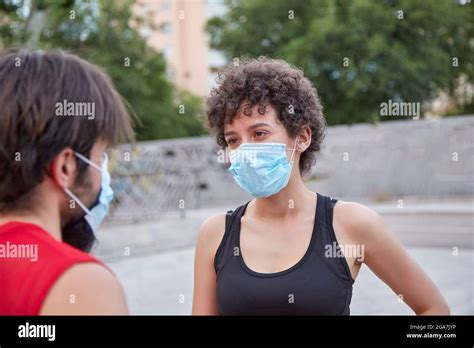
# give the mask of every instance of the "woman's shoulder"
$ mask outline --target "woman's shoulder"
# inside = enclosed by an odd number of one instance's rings
[[[209,217],[203,221],[200,227],[196,249],[204,252],[209,255],[213,255],[217,249],[225,234],[226,214],[225,212],[222,212]]]
[[[200,232],[207,241],[211,240],[217,238],[215,237],[220,237],[224,234],[225,230],[226,214],[228,213],[223,212],[221,213],[215,214],[205,219],[201,225]]]
[[[229,217],[233,212],[234,218],[241,213],[241,209],[247,204],[243,204],[235,209],[213,215],[204,220],[201,225],[200,229],[196,248],[201,250],[203,249],[211,255],[214,255],[222,241],[223,241],[226,230],[226,221],[228,213]]]
[[[248,203],[247,203],[240,206],[235,209],[215,214],[209,217],[202,222],[200,229],[199,237],[209,243],[213,244],[217,241],[220,242],[225,234],[226,227],[226,223],[227,215],[232,216],[233,220],[241,214],[242,210]]]
[[[377,230],[377,227],[383,224],[383,220],[377,212],[363,204],[347,201],[338,200],[334,208],[333,225],[342,227],[345,231],[353,236],[360,238],[364,238],[368,237]]]

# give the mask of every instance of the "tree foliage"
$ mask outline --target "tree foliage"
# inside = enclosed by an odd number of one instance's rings
[[[474,49],[473,26],[474,4],[451,0],[356,0],[352,1],[336,0],[227,0],[229,11],[225,17],[215,17],[209,20],[207,28],[211,35],[212,46],[223,51],[229,60],[236,57],[265,55],[284,59],[301,68],[318,89],[330,124],[363,122],[380,120],[380,103],[389,101],[414,102],[424,103],[431,100],[442,90],[454,96],[461,75],[471,84],[474,80],[473,65]],[[474,111],[472,99],[458,107],[466,112]]]
[[[133,0],[119,0],[115,1],[101,0],[92,1],[76,0],[35,0],[27,1],[1,0],[0,5],[0,31],[1,35],[0,48],[5,49],[12,46],[27,46],[31,48],[48,49],[60,48],[76,54],[102,67],[111,77],[119,91],[129,103],[138,117],[137,128],[137,138],[142,140],[200,135],[205,133],[197,116],[201,111],[201,99],[174,87],[166,77],[166,63],[161,53],[157,52],[149,46],[139,32],[139,28],[147,19],[134,16],[132,10]]]

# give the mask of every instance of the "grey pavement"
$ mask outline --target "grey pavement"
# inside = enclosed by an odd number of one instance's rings
[[[186,211],[184,215],[172,212],[161,215],[155,219],[137,224],[110,224],[99,231],[100,244],[94,253],[108,264],[115,272],[124,285],[132,314],[177,314],[186,315],[191,314],[193,278],[194,248],[200,225],[208,216],[234,208],[239,204],[234,203],[220,207]],[[438,286],[450,305],[453,314],[474,314],[473,294],[474,290],[473,205],[473,198],[449,200],[423,201],[409,197],[404,199],[403,208],[399,207],[397,201],[374,204],[369,202],[363,202],[379,212],[410,253]],[[355,283],[351,310],[352,314],[384,314],[389,315],[410,314],[411,310],[381,281],[364,265]]]
[[[194,248],[186,248],[138,257],[124,257],[109,263],[125,288],[130,308],[132,314],[190,315],[192,306]],[[454,256],[451,250],[447,248],[437,248],[409,247],[408,251],[427,273],[439,288],[450,306],[452,314],[474,314],[473,271],[474,249],[460,249],[458,256]],[[351,309],[352,314],[367,315],[394,315],[413,314],[410,308],[400,300],[392,290],[380,280],[364,265],[361,270],[354,285]]]
[[[342,198],[347,201],[355,201],[366,205],[380,213],[392,230],[406,246],[446,246],[462,248],[474,248],[474,199],[470,197],[452,199],[422,200],[412,197],[403,197],[403,207],[399,206],[398,200],[392,200],[381,203],[375,203],[355,198]],[[198,209],[179,212],[170,212],[156,216],[154,220],[145,220],[135,224],[116,223],[104,226],[99,232],[100,243],[94,253],[106,260],[110,260],[128,253],[133,256],[153,253],[180,248],[194,246],[201,223],[207,218],[216,214],[235,208],[246,201],[237,202],[230,202],[220,207]]]

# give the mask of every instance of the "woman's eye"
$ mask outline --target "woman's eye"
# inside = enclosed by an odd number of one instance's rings
[[[227,141],[228,145],[230,145],[235,144],[237,140],[235,139],[228,139]]]
[[[258,138],[263,136],[267,134],[266,132],[262,131],[256,131],[255,134],[256,137]]]

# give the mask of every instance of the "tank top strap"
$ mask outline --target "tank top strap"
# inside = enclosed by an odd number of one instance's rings
[[[244,213],[248,204],[250,203],[250,201],[245,204],[240,206],[236,209],[233,211],[231,210],[227,211],[226,217],[225,234],[226,235],[231,235],[235,236],[234,232],[236,228],[239,224],[240,220]]]
[[[318,199],[317,218],[320,219],[318,229],[319,237],[317,245],[319,252],[330,267],[336,270],[336,272],[339,276],[350,284],[354,282],[352,278],[350,270],[345,257],[339,256],[338,258],[338,251],[341,247],[338,242],[333,226],[334,210],[337,200],[329,197],[318,194]]]
[[[226,217],[225,230],[225,234],[229,233],[230,229],[231,229],[233,220],[235,215],[233,210],[229,210],[228,212],[227,210]]]
[[[337,200],[329,197],[325,197],[325,203],[326,219],[327,225],[332,228],[329,229],[333,232],[334,232],[332,226],[333,226],[333,222],[334,208],[337,202]]]
[[[236,230],[239,226],[239,222],[246,209],[247,205],[251,202],[250,201],[245,204],[240,206],[234,210],[229,210],[226,214],[225,229],[223,238],[216,252],[214,259],[214,265],[217,276],[220,270],[234,254],[234,248],[238,247],[238,242],[237,238],[238,234]]]
[[[316,220],[314,224],[321,223],[327,224],[327,217],[325,205],[326,205],[326,197],[318,193],[317,194],[316,216]]]

